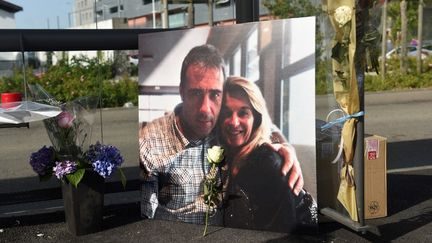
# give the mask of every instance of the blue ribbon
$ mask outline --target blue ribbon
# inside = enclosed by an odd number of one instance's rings
[[[351,115],[347,115],[339,118],[333,121],[331,121],[326,124],[322,126],[321,127],[321,131],[323,131],[331,127],[336,124],[341,123],[343,123],[347,121],[348,119],[362,117],[360,116],[364,116],[364,111],[361,111]]]

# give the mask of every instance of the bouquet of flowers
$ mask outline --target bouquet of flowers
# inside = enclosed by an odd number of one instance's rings
[[[121,181],[125,188],[126,180],[123,172],[120,167],[124,160],[119,150],[115,146],[101,144],[100,142],[90,145],[92,127],[94,120],[94,116],[98,101],[97,98],[86,97],[62,104],[49,95],[43,88],[38,85],[29,88],[33,96],[37,101],[60,107],[62,111],[58,116],[43,120],[45,127],[52,145],[48,147],[44,146],[36,152],[32,153],[29,162],[33,169],[39,176],[41,180],[47,180],[54,174],[57,178],[68,182],[77,187],[84,176],[86,170],[93,170],[106,179],[118,170]]]

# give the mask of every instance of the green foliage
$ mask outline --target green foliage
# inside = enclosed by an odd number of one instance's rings
[[[62,102],[75,99],[84,96],[98,96],[99,94],[100,82],[107,79],[113,78],[113,76],[110,63],[105,63],[99,64],[97,59],[91,59],[83,56],[78,58],[74,57],[72,58],[70,64],[66,61],[62,60],[56,65],[50,67],[44,75],[42,75],[40,79],[34,79],[33,81],[40,84],[43,87],[52,95]],[[30,80],[29,83],[33,83]]]
[[[387,61],[387,74],[384,80],[382,76],[375,73],[366,73],[364,84],[365,91],[376,92],[374,91],[397,90],[409,89],[428,88],[432,88],[432,57],[430,57],[423,61],[423,73],[419,74],[416,71],[416,58],[408,58],[408,73],[405,75],[401,74],[400,69],[400,63],[399,58],[392,58]],[[331,61],[322,61],[316,63],[316,95],[331,94],[333,91],[331,76]]]
[[[299,17],[314,16],[319,13],[318,8],[312,4],[311,0],[264,0],[263,5],[270,11],[272,15],[281,18],[288,18]]]
[[[21,72],[19,70],[15,69],[12,76],[4,77],[0,78],[0,92],[2,93],[13,92],[17,92],[24,93],[23,76]]]
[[[416,71],[416,58],[408,58],[408,73],[405,75],[401,74],[399,65],[400,65],[398,58],[393,58],[388,61],[387,66],[388,72],[385,78],[382,79],[381,75],[366,75],[365,82],[365,91],[374,91],[393,90],[410,89],[423,88],[427,88],[432,87],[432,57],[430,57],[424,61],[425,72],[418,74]]]
[[[407,25],[408,33],[407,39],[410,40],[413,38],[417,38],[418,22],[418,12],[419,0],[407,0]],[[388,17],[392,19],[391,34],[391,39],[393,43],[397,43],[397,32],[401,30],[401,20],[400,5],[400,1],[389,1],[387,9],[387,13]],[[432,6],[432,0],[423,0],[425,6]]]
[[[79,57],[73,57],[70,62],[63,60],[59,61],[56,65],[49,66],[46,72],[39,77],[35,76],[30,69],[26,70],[26,79],[29,84],[39,84],[59,101],[63,102],[71,100],[84,96],[97,96],[102,95],[102,103],[103,107],[112,107],[121,106],[127,102],[131,102],[136,106],[138,102],[138,83],[130,78],[128,74],[124,74],[121,78],[114,81],[116,69],[114,63],[108,62],[100,63],[98,59],[83,56]],[[24,93],[23,74],[20,70],[15,70],[12,76],[0,78],[0,92],[19,92]]]
[[[130,65],[128,69],[129,72],[131,76],[138,76],[139,70],[139,66],[137,65]]]
[[[84,177],[85,169],[86,168],[79,168],[81,169],[77,169],[74,173],[66,175],[68,181],[76,188],[77,188],[79,183],[82,179]]]
[[[314,4],[309,0],[264,0],[262,3],[269,11],[272,16],[279,18],[291,18],[300,17],[315,16],[318,18],[322,13],[319,5]],[[322,52],[322,48],[323,36],[320,30],[320,21],[316,21],[316,56],[321,58]]]
[[[138,103],[138,83],[126,77],[121,80],[117,81],[106,81],[103,83],[102,96],[102,102],[104,107],[117,107],[122,105],[127,102],[131,102],[135,105],[139,104]]]
[[[365,84],[364,82],[365,91],[374,92],[378,91],[395,90],[417,89],[420,88],[432,88],[432,71],[426,72],[419,75],[415,73],[411,73],[404,75],[399,72],[401,71],[390,72],[383,80],[381,75],[371,74],[367,74],[365,78]],[[330,94],[332,91],[332,83],[317,79],[316,88],[316,95]]]
[[[330,93],[332,92],[332,85],[329,81],[331,78],[331,67],[331,61],[320,60],[316,60],[316,94],[320,95]]]
[[[432,74],[431,72],[420,74],[422,75],[412,74],[403,75],[399,72],[394,72],[387,75],[385,79],[382,79],[381,76],[375,75],[367,75],[365,79],[365,91],[374,91],[393,90],[412,89],[432,87]]]

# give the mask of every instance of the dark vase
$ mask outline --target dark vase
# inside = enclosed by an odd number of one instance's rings
[[[74,235],[84,235],[100,231],[102,228],[103,211],[104,201],[104,178],[95,172],[88,169],[76,189],[72,184],[65,182],[62,183],[62,192],[64,204],[65,216],[67,226],[70,233]]]

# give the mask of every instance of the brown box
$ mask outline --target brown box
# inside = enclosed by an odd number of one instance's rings
[[[383,217],[387,216],[387,165],[386,167],[387,159],[387,138],[375,135],[365,135],[365,144],[364,149],[365,153],[364,164],[364,215],[365,219],[370,219]]]

